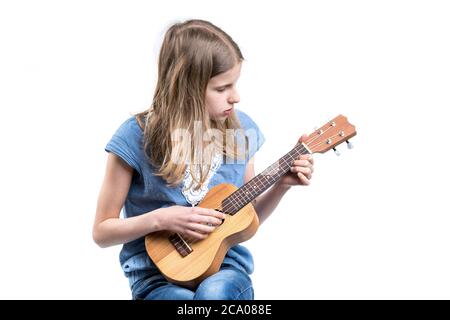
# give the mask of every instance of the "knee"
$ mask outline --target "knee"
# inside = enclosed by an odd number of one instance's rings
[[[230,270],[223,270],[218,273],[203,281],[197,289],[195,294],[194,299],[199,300],[253,300],[253,288],[249,277],[238,272]]]
[[[196,291],[194,299],[201,300],[229,300],[233,299],[232,295],[234,294],[234,290],[230,290],[230,283],[224,279],[216,279],[218,280],[204,282],[200,284]]]
[[[193,300],[194,294],[193,292],[185,288],[180,287],[171,284],[163,286],[157,288],[148,294],[145,298],[145,300]]]

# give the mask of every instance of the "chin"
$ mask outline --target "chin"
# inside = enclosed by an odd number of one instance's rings
[[[211,119],[218,121],[223,121],[227,119],[228,117],[229,116],[221,115],[213,115],[215,116],[211,116]]]

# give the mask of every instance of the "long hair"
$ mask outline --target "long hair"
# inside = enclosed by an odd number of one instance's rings
[[[217,130],[225,136],[226,129],[240,129],[239,121],[234,111],[223,121],[217,121],[209,117],[205,105],[206,88],[209,81],[212,77],[227,71],[243,60],[242,54],[238,46],[229,35],[216,26],[209,22],[201,20],[189,20],[182,23],[177,23],[173,25],[166,31],[159,55],[157,83],[151,107],[146,111],[136,115],[137,122],[144,128],[144,150],[151,163],[155,166],[156,170],[155,174],[162,177],[170,186],[176,186],[184,179],[186,165],[199,165],[200,179],[193,178],[199,188],[204,183],[208,174],[213,156],[218,153],[225,157],[236,157],[233,145],[234,141],[227,139],[218,139],[211,145],[215,146],[209,154],[203,153],[203,143],[199,144],[195,139],[188,139],[182,143],[174,143],[173,134],[178,129],[183,129],[193,138],[200,122],[204,132],[213,129]]]

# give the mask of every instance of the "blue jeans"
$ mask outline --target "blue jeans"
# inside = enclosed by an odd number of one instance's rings
[[[145,277],[133,285],[132,290],[133,299],[158,300],[253,300],[254,293],[250,277],[243,271],[231,266],[227,266],[222,268],[216,273],[202,281],[195,291],[170,283],[160,274]]]

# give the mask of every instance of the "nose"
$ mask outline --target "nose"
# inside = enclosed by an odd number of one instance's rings
[[[240,97],[238,92],[235,88],[235,90],[232,90],[232,92],[228,99],[228,102],[231,104],[235,103],[239,103],[240,101]]]

